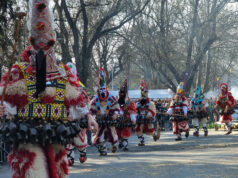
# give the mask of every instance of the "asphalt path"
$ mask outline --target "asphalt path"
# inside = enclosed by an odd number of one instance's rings
[[[104,157],[100,157],[95,147],[88,147],[87,151],[88,155],[88,159],[86,163],[82,164],[78,161],[78,155],[76,155],[75,165],[70,168],[70,173],[69,178],[92,178],[96,177],[107,178],[129,178],[133,177],[140,178],[148,177],[171,178],[238,178],[238,131],[234,131],[231,135],[227,136],[224,131],[217,131],[209,130],[209,136],[205,137],[202,135],[198,138],[191,136],[188,139],[184,138],[179,143],[174,140],[175,136],[170,132],[162,132],[160,140],[154,142],[151,137],[145,136],[146,146],[142,147],[137,146],[138,141],[136,136],[133,134],[129,141],[129,151],[125,152],[119,150],[116,154],[111,153],[111,146],[108,144],[108,156]],[[10,178],[11,172],[7,165],[0,165],[0,178]],[[191,130],[189,134],[193,134]]]

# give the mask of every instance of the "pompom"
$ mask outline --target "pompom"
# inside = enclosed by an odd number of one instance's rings
[[[43,3],[40,3],[36,5],[37,10],[40,12],[42,12],[46,7],[47,6]]]
[[[52,40],[48,41],[47,45],[49,46],[53,46],[55,44],[55,40],[54,39],[50,39]]]

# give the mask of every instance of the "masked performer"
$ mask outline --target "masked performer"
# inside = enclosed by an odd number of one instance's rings
[[[231,92],[229,91],[228,90],[228,85],[225,83],[221,83],[220,86],[221,93],[218,97],[216,102],[215,111],[219,106],[220,110],[220,121],[221,123],[225,123],[228,129],[228,133],[227,131],[226,135],[229,135],[232,131],[233,128],[232,121],[233,108],[235,104],[235,101],[233,97]]]
[[[145,144],[143,133],[147,134],[148,135],[152,135],[155,142],[156,141],[160,138],[160,130],[159,125],[157,125],[157,129],[155,132],[154,125],[156,110],[154,102],[152,102],[148,96],[148,88],[145,82],[145,80],[140,81],[141,97],[138,103],[137,104],[137,115],[136,126],[135,131],[137,136],[139,140],[138,146],[144,146]]]
[[[73,114],[73,118],[81,119],[80,120],[80,127],[82,128],[80,133],[74,138],[73,143],[74,144],[68,144],[67,147],[68,152],[67,155],[69,163],[69,165],[73,165],[74,163],[74,150],[75,148],[79,151],[80,155],[79,161],[82,163],[84,163],[87,159],[86,153],[87,141],[87,131],[88,125],[87,120],[85,117],[81,118],[77,118],[77,115],[80,115],[76,112],[81,112],[79,107],[77,110],[70,108],[70,112]],[[76,67],[73,63],[69,62],[68,61],[67,65],[71,70],[75,78],[74,80],[77,80],[80,86],[80,91],[84,99],[84,103],[88,105],[89,99],[84,86],[79,80],[77,76],[77,72]],[[91,129],[90,127],[89,129]]]
[[[66,152],[65,145],[72,143],[73,139],[80,131],[80,122],[76,119],[87,117],[89,126],[93,125],[97,129],[97,124],[92,118],[81,94],[79,85],[71,71],[68,67],[56,59],[53,47],[54,43],[53,18],[50,13],[49,0],[30,0],[30,17],[28,23],[30,34],[30,41],[32,46],[23,52],[22,57],[23,62],[16,64],[11,68],[10,79],[8,83],[4,100],[4,105],[0,107],[0,116],[6,115],[6,119],[3,120],[1,131],[3,140],[12,146],[12,150],[8,157],[8,161],[13,170],[13,178],[65,178],[68,173],[68,162]],[[4,75],[0,87],[0,92],[2,97],[3,87],[6,81],[6,75]]]
[[[120,123],[118,123],[117,132],[119,139],[119,148],[123,150],[123,151],[127,151],[128,149],[128,140],[131,135],[131,128],[136,122],[136,106],[134,102],[130,100],[129,96],[128,95],[128,86],[127,79],[126,79],[120,89],[119,93],[119,97],[118,102],[120,106]]]
[[[172,116],[171,119],[173,122],[173,133],[178,137],[174,140],[178,141],[182,140],[181,135],[182,131],[183,132],[187,133],[185,135],[187,138],[189,135],[189,128],[187,115],[188,109],[188,103],[186,98],[184,95],[184,87],[182,82],[181,82],[178,87],[177,90],[176,95],[171,99],[170,106],[167,112],[167,114],[171,115]]]
[[[199,123],[201,123],[203,127],[204,132],[204,136],[208,136],[208,130],[206,125],[207,123],[207,118],[208,114],[206,110],[206,103],[204,99],[204,97],[201,93],[201,90],[199,86],[197,86],[194,98],[192,98],[191,105],[191,109],[193,116],[192,123],[195,129],[193,135],[197,137],[199,136]]]
[[[98,82],[98,94],[91,102],[90,110],[92,114],[96,116],[96,120],[99,125],[99,129],[94,140],[94,144],[98,149],[99,152],[101,156],[106,156],[107,154],[106,141],[110,142],[112,146],[112,151],[114,154],[117,150],[116,144],[118,140],[118,138],[115,127],[117,123],[117,118],[120,111],[120,108],[116,98],[110,95],[107,88],[106,77],[103,69],[102,67],[99,71]]]

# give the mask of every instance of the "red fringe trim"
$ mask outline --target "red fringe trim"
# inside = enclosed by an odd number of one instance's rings
[[[65,99],[64,103],[67,108],[70,108],[68,107],[72,106],[80,104],[82,107],[85,106],[84,99],[82,95],[80,95],[77,99],[73,99],[71,100]]]
[[[6,101],[13,105],[19,107],[17,108],[21,108],[24,107],[27,103],[28,105],[28,102],[27,95],[21,95],[15,94],[17,95],[5,95],[4,100],[5,101]],[[0,96],[0,100],[2,97],[3,96]]]
[[[63,149],[58,153],[57,154],[55,157],[55,161],[56,163],[60,161],[65,155],[66,157],[66,151],[67,150]]]
[[[55,103],[55,101],[54,97],[44,96],[42,98],[41,96],[41,101],[43,104],[54,103]]]
[[[62,161],[63,158],[67,155],[66,150],[67,149],[61,149],[63,150],[59,151],[55,157],[55,163],[58,164],[58,162]],[[67,176],[68,174],[68,162],[67,162],[63,160],[63,162],[59,164],[60,167]],[[62,177],[60,175],[59,173],[59,177]]]
[[[26,62],[30,62],[29,56],[28,56],[27,52],[30,51],[31,47],[32,49],[32,46],[28,46],[27,49],[22,52],[21,57],[22,57],[21,61]]]
[[[63,170],[66,175],[68,175],[69,174],[68,163],[69,162],[63,161],[60,165],[61,169]]]
[[[23,149],[21,150],[13,150],[11,154],[9,154],[8,159],[8,161],[14,172],[12,178],[25,178],[26,171],[33,165],[34,160],[36,156],[36,153],[28,151],[28,150]],[[22,165],[20,166],[21,162],[22,164],[24,160],[27,159],[27,161],[22,167]],[[17,158],[18,162],[15,161]],[[14,159],[14,163],[13,161]]]
[[[52,178],[59,178],[58,173],[57,175],[57,170],[55,161],[54,156],[52,145],[48,145],[48,149],[47,147],[48,153],[49,166],[50,176]]]

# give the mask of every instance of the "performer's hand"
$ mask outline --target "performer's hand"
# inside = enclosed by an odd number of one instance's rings
[[[116,120],[118,116],[117,114],[114,114],[112,117],[113,120]]]
[[[5,111],[6,107],[5,105],[0,105],[0,117],[4,116]]]
[[[91,130],[91,128],[94,136],[95,134],[98,130],[98,125],[96,121],[95,121],[91,115],[90,113],[88,116],[88,129]]]
[[[73,118],[71,114],[69,114],[67,118],[68,121],[73,121]]]

